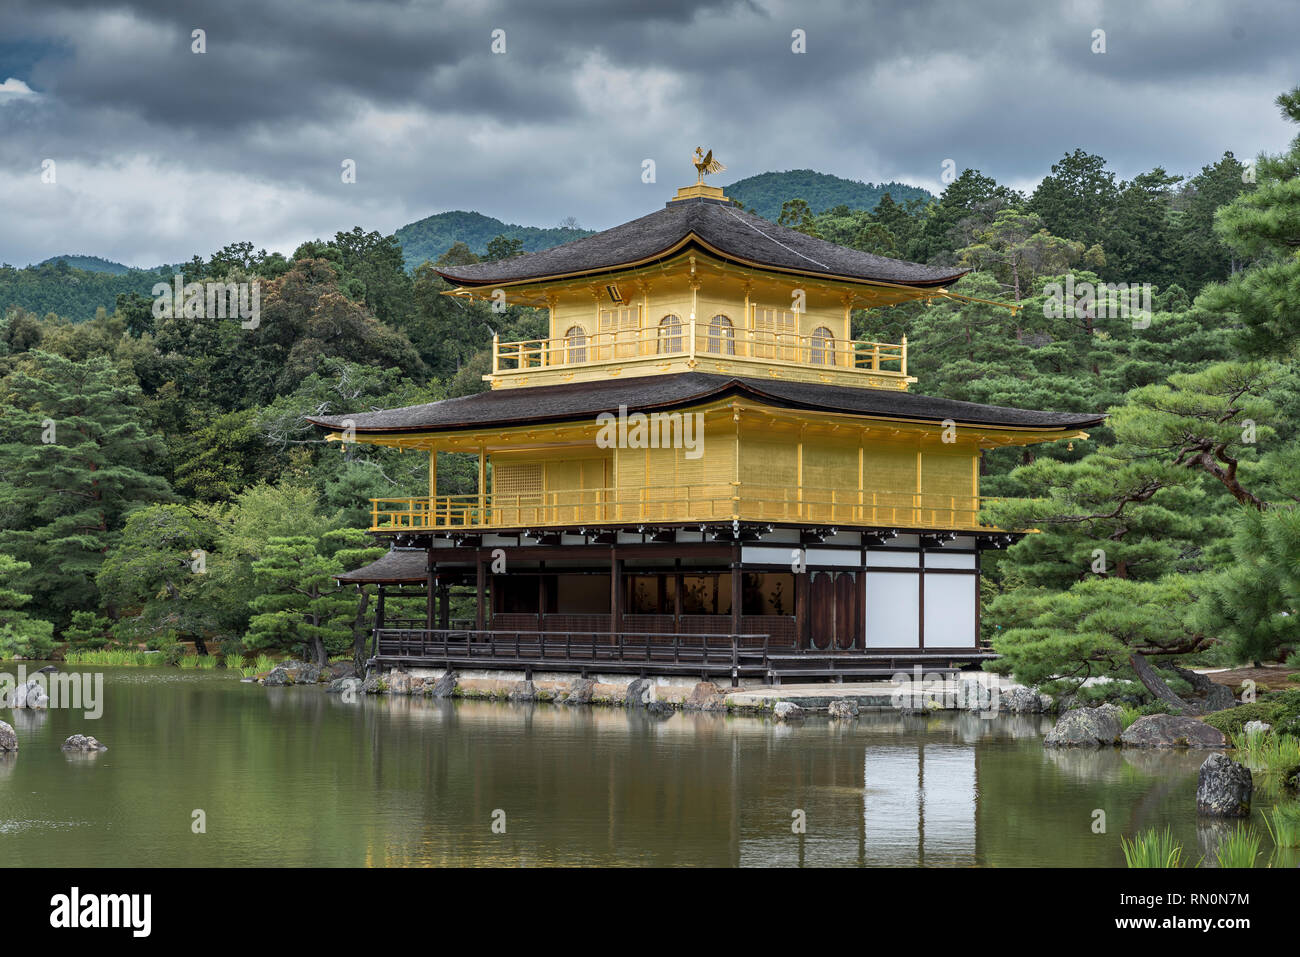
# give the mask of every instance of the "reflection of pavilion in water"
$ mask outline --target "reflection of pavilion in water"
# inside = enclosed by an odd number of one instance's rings
[[[800,838],[742,826],[737,864],[760,866],[967,866],[977,865],[977,746],[959,739],[950,742],[914,741],[873,744],[855,752],[854,767],[830,766],[815,757],[805,765],[801,806],[807,815],[807,832]]]
[[[866,750],[864,807],[865,863],[875,865],[967,865],[976,863],[976,750],[966,745],[917,744],[910,746],[871,747]]]

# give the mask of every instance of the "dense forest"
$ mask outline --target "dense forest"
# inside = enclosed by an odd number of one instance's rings
[[[775,215],[796,229],[877,254],[971,268],[959,291],[1020,306],[1019,310],[949,300],[854,314],[854,334],[880,340],[909,336],[919,392],[959,399],[1061,411],[1110,411],[1088,440],[987,453],[981,467],[990,523],[1038,530],[986,565],[982,626],[1016,677],[1054,689],[1105,674],[1152,703],[1175,707],[1190,688],[1187,665],[1269,660],[1295,653],[1300,612],[1300,385],[1294,364],[1300,326],[1300,136],[1286,153],[1243,163],[1227,152],[1186,178],[1158,168],[1121,181],[1100,156],[1079,149],[1062,157],[1028,196],[968,168],[933,202],[884,194],[871,209],[786,195]],[[543,315],[514,307],[501,314],[449,297],[429,261],[410,271],[399,239],[357,228],[302,245],[288,258],[238,242],[183,266],[187,281],[262,282],[262,321],[250,330],[236,321],[154,316],[149,296],[126,291],[92,319],[10,306],[0,322],[0,654],[47,655],[57,640],[79,647],[143,644],[173,653],[181,640],[203,648],[344,654],[367,629],[366,608],[328,577],[377,554],[364,533],[369,497],[419,495],[426,480],[425,463],[392,450],[322,443],[303,417],[409,404],[480,391],[493,332],[508,340],[542,335]],[[1060,298],[1088,283],[1151,284],[1151,312],[1117,314],[1103,297]],[[519,255],[522,239],[498,234],[477,253],[462,241],[441,254],[442,263]],[[445,492],[471,491],[473,467],[448,454],[438,465]],[[1300,124],[1299,89],[1277,99],[1285,115]]]
[[[933,195],[925,189],[894,182],[880,184],[864,183],[810,170],[792,170],[780,172],[766,172],[738,180],[725,188],[726,194],[755,214],[774,221],[778,218],[785,202],[792,198],[803,199],[814,213],[820,213],[837,206],[868,212],[872,212],[887,193],[895,202],[925,204],[934,200]]]

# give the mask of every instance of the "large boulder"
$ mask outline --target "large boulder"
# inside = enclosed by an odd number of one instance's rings
[[[651,702],[656,700],[653,685],[648,679],[638,678],[628,684],[626,692],[626,706],[630,709],[644,708]]]
[[[448,669],[434,682],[430,685],[426,685],[426,693],[435,698],[447,698],[452,696],[456,690],[458,675],[454,670]]]
[[[292,683],[287,670],[283,667],[277,666],[267,673],[262,682],[265,687],[281,687],[286,686]]]
[[[50,700],[43,684],[37,679],[33,678],[15,687],[9,694],[9,707],[16,709],[28,709],[39,710],[47,708]]]
[[[1197,814],[1210,817],[1244,818],[1250,816],[1253,787],[1253,779],[1249,769],[1220,753],[1210,755],[1202,765],[1198,773]]]
[[[562,703],[575,705],[580,704],[589,704],[592,699],[595,680],[582,678],[575,681],[566,696],[562,699]]]
[[[349,698],[361,693],[363,684],[362,679],[355,677],[342,677],[332,680],[324,691],[328,694],[339,694]]]
[[[515,682],[512,686],[507,695],[507,699],[511,701],[522,702],[536,701],[537,697],[536,687],[532,679],[519,682]]]
[[[408,673],[395,670],[388,673],[385,678],[388,694],[393,695],[408,695],[412,693],[412,678]]]
[[[1114,745],[1120,739],[1121,731],[1118,706],[1103,705],[1095,708],[1077,708],[1064,713],[1045,737],[1043,743],[1045,747],[1094,747]]]
[[[726,710],[725,697],[717,685],[711,682],[704,681],[696,684],[689,695],[682,701],[681,708],[686,711],[721,712]]]
[[[321,676],[323,680],[334,681],[339,679],[355,677],[360,673],[355,661],[349,659],[330,663]]]
[[[6,722],[0,720],[0,752],[13,752],[17,751],[19,746],[17,736],[12,726]]]
[[[792,702],[784,701],[778,701],[773,708],[773,719],[780,721],[798,720],[804,717],[804,710]]]
[[[62,746],[62,751],[94,752],[106,751],[107,747],[101,744],[96,738],[77,733],[67,738]]]
[[[828,709],[830,718],[837,720],[849,720],[859,717],[859,706],[856,700],[849,698],[836,700],[831,702]]]
[[[1223,748],[1228,743],[1222,732],[1203,722],[1190,717],[1166,714],[1153,714],[1138,718],[1121,736],[1122,744],[1127,747],[1152,748]]]
[[[1043,713],[1050,707],[1051,699],[1029,688],[1022,686],[1015,686],[1009,689],[998,691],[998,705],[1000,710],[1018,713]]]

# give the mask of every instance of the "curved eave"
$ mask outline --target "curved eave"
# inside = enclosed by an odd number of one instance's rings
[[[939,289],[959,280],[972,270],[963,270],[931,280],[901,281],[855,276],[769,264],[735,255],[712,245],[693,231],[663,250],[639,259],[588,269],[503,280],[477,279],[457,276],[452,272],[434,269],[440,277],[456,285],[470,288],[497,287],[504,288],[602,276],[650,265],[681,253],[693,245],[720,259],[757,270],[810,277],[853,284],[879,286],[903,289]]]
[[[1101,424],[1105,419],[1105,415],[1081,416],[1077,421],[1057,424],[1021,424],[991,423],[894,412],[863,412],[832,408],[773,395],[751,385],[734,380],[717,388],[659,402],[643,402],[628,411],[663,412],[698,407],[746,396],[776,411],[791,413],[803,412],[858,422],[898,423],[942,428],[947,421],[952,421],[959,429],[1030,436],[1035,435],[1061,439],[1088,438],[1083,429]],[[354,426],[351,433],[356,440],[447,435],[497,434],[517,430],[591,422],[597,413],[589,410],[568,413],[544,413],[534,416],[516,416],[507,421],[493,422],[469,421],[366,428]],[[326,433],[327,440],[342,440],[338,424],[327,420],[306,418],[310,424]]]

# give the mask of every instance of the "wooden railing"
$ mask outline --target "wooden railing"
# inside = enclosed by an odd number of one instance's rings
[[[376,658],[417,663],[443,664],[473,662],[484,667],[533,667],[562,664],[621,670],[652,665],[665,671],[723,674],[763,674],[768,666],[770,636],[763,634],[674,634],[596,631],[564,632],[403,629],[382,628],[374,631],[372,651]]]
[[[978,528],[981,499],[974,496],[874,492],[851,489],[796,488],[745,483],[728,483],[715,485],[558,490],[529,494],[475,494],[429,498],[372,499],[372,531],[431,529],[479,529],[577,525],[581,524],[735,520],[952,529]]]
[[[660,327],[503,343],[494,338],[492,374],[514,373],[560,366],[569,367],[654,358],[665,360],[680,358],[710,357],[843,370],[907,375],[907,342],[891,343],[743,329],[718,330],[700,323],[684,323],[674,331]]]

